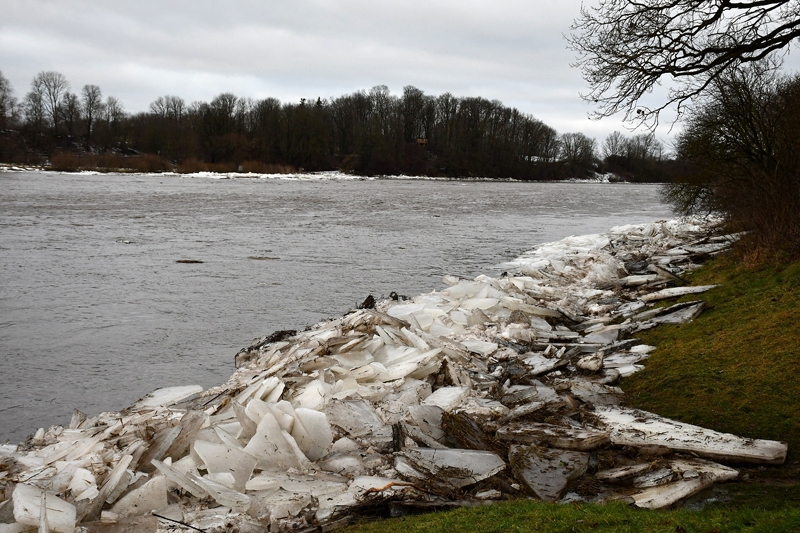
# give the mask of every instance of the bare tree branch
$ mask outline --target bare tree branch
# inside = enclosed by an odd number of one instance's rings
[[[800,0],[601,0],[597,7],[582,7],[581,16],[573,24],[572,33],[568,38],[570,48],[579,54],[575,66],[579,67],[591,90],[581,97],[597,105],[592,118],[600,118],[622,112],[628,122],[653,128],[658,123],[660,112],[674,105],[680,114],[689,100],[707,90],[710,82],[732,68],[744,64],[758,61],[788,48],[791,43],[800,37]],[[651,108],[641,105],[641,99],[664,81],[674,82],[664,101]]]

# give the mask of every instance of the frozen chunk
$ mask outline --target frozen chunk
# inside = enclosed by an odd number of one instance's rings
[[[491,342],[476,340],[462,340],[461,343],[467,350],[481,355],[487,357],[498,349],[498,344]]]
[[[442,416],[443,412],[442,408],[434,405],[412,405],[408,408],[409,420],[413,425],[418,427],[421,431],[435,440],[439,441],[444,435],[442,428]]]
[[[200,477],[192,472],[182,471],[155,459],[152,464],[172,482],[176,484],[189,493],[198,498],[204,498],[209,495],[204,486],[195,481]]]
[[[556,357],[551,358],[538,353],[528,353],[523,362],[531,368],[530,373],[533,375],[539,375],[547,373],[567,365],[569,360]]]
[[[584,474],[588,468],[589,454],[575,451],[550,449],[533,446],[512,446],[509,453],[510,464],[518,478],[523,480],[538,497],[545,501],[556,501],[560,499],[570,482]]]
[[[180,386],[157,389],[135,403],[132,407],[135,410],[152,409],[152,408],[168,406],[190,397],[203,391],[203,388],[199,385],[190,385],[188,386]]]
[[[647,445],[665,446],[675,451],[693,453],[705,457],[722,461],[741,463],[768,464],[782,464],[786,459],[787,447],[785,443],[775,441],[743,438],[664,418],[654,414],[639,410],[612,406],[597,406],[594,413],[600,422],[610,434],[611,442],[616,445],[642,446]]]
[[[292,403],[295,408],[305,408],[319,410],[326,404],[326,395],[330,389],[330,385],[320,380],[314,380],[306,385],[298,394],[294,396]]]
[[[422,405],[438,407],[444,411],[450,411],[460,404],[469,394],[471,388],[465,387],[441,387],[435,391],[422,402]]]
[[[656,509],[668,507],[697,493],[716,482],[735,479],[739,474],[736,470],[712,462],[695,459],[677,459],[669,462],[669,468],[677,479],[673,482],[644,489],[632,496],[637,507],[643,508]]]
[[[609,443],[609,434],[604,432],[564,427],[542,423],[529,423],[512,423],[497,430],[497,438],[504,441],[518,443],[534,444],[569,450],[590,451]]]
[[[189,473],[189,477],[198,484],[218,503],[226,507],[230,507],[232,511],[243,513],[248,511],[251,505],[251,501],[248,496],[207,478],[198,478]]]
[[[235,448],[222,444],[216,444],[198,440],[194,444],[194,450],[204,462],[206,469],[209,473],[228,473],[232,475],[234,480],[233,489],[241,492],[245,491],[245,485],[250,478],[257,463],[256,458],[239,448]]]
[[[315,461],[324,456],[333,441],[333,436],[330,425],[325,414],[319,411],[302,408],[295,409],[296,420],[295,425],[295,431],[291,432],[300,448],[310,461]],[[300,432],[298,428],[302,428],[305,432]]]
[[[455,449],[437,449],[412,447],[404,449],[401,454],[415,470],[458,488],[473,484],[488,478],[502,471],[506,466],[504,461],[497,454],[487,451]]]
[[[12,497],[14,518],[18,523],[28,526],[38,527],[43,518],[48,528],[57,533],[73,533],[76,523],[76,507],[52,494],[48,494],[34,486],[21,483],[16,485]]]
[[[140,487],[130,492],[124,496],[112,507],[111,511],[121,516],[135,516],[142,515],[165,508],[168,504],[167,497],[167,479],[162,475],[158,475]]]
[[[287,441],[278,422],[272,412],[267,412],[258,425],[256,433],[245,447],[243,451],[257,458],[259,468],[268,470],[278,468],[285,470],[291,468],[301,468],[300,463],[292,447]]]
[[[392,433],[391,427],[385,424],[372,406],[363,400],[342,401],[337,400],[331,402],[327,409],[327,418],[331,423],[340,427],[356,438],[370,436],[381,438],[391,437]]]
[[[664,299],[705,292],[718,286],[719,285],[708,285],[704,286],[697,286],[677,287],[664,289],[659,291],[641,296],[641,300],[648,303]]]

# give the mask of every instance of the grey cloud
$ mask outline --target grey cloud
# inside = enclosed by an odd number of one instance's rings
[[[584,85],[578,72],[568,66],[574,59],[562,36],[579,13],[580,0],[407,0],[403,2],[380,0],[233,0],[225,2],[202,0],[115,0],[111,2],[95,0],[5,0],[0,28],[0,68],[22,97],[34,75],[41,70],[56,70],[66,75],[76,90],[88,83],[99,85],[105,94],[119,97],[129,111],[143,111],[157,96],[176,93],[188,101],[207,100],[224,91],[255,98],[273,96],[283,100],[314,97],[333,97],[385,83],[396,94],[406,85],[414,85],[430,94],[452,93],[459,96],[479,96],[504,102],[545,121],[560,131],[581,131],[600,137],[623,126],[618,118],[590,123],[586,118],[589,108],[578,96]]]

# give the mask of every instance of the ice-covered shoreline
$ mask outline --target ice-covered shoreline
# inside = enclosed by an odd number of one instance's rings
[[[112,171],[105,172],[90,170],[67,172],[35,167],[6,166],[0,165],[0,172],[45,172],[50,173],[92,176],[97,175],[112,175],[121,176],[134,175],[153,177],[166,177],[195,179],[200,178],[218,180],[240,179],[261,180],[316,181],[364,181],[387,180],[442,181],[487,182],[504,182],[523,183],[526,181],[509,178],[457,177],[425,176],[407,175],[387,175],[367,176],[338,171],[330,171],[283,173],[223,172],[202,171],[189,173],[169,172],[158,172]],[[608,174],[602,175],[598,174],[596,179],[582,178],[573,178],[559,181],[541,180],[533,181],[537,183],[610,183],[623,184],[627,182],[610,180]]]
[[[52,531],[101,530],[165,531],[177,522],[213,532],[235,523],[242,531],[315,530],[355,515],[363,505],[386,504],[399,512],[408,507],[521,497],[597,501],[623,498],[640,507],[664,507],[719,481],[736,478],[736,470],[715,462],[777,464],[785,459],[786,445],[722,434],[619,406],[622,393],[615,381],[640,369],[652,349],[635,340],[635,332],[665,323],[683,323],[703,312],[702,300],[655,309],[651,302],[707,289],[682,286],[681,275],[699,260],[728,248],[732,237],[710,235],[708,222],[683,220],[616,227],[605,234],[572,237],[543,245],[507,264],[508,275],[470,280],[446,277],[449,287],[404,301],[385,300],[299,332],[281,332],[259,339],[236,356],[237,369],[225,384],[208,390],[190,386],[159,390],[121,412],[88,417],[77,411],[68,428],[41,429],[27,445],[0,448],[0,533],[46,526]]]

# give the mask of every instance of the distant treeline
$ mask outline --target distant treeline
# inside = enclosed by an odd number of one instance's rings
[[[627,137],[616,131],[600,145],[582,133],[559,133],[533,116],[480,97],[431,96],[412,86],[405,87],[401,96],[391,94],[385,85],[330,99],[319,98],[290,103],[271,98],[256,100],[224,92],[209,102],[187,103],[178,96],[158,97],[147,112],[127,114],[118,98],[104,97],[99,86],[85,85],[77,95],[62,73],[40,72],[32,81],[30,91],[18,101],[7,79],[0,75],[0,161],[35,164],[49,161],[54,168],[132,168],[142,171],[176,170],[189,172],[201,170],[269,172],[339,170],[367,175],[394,174],[544,180],[587,177],[597,172],[611,172],[628,181],[666,181],[675,170],[675,163],[664,158],[662,144],[651,135]]]

